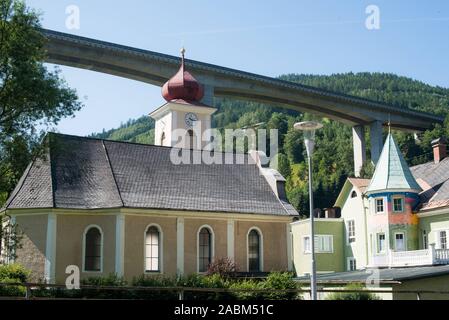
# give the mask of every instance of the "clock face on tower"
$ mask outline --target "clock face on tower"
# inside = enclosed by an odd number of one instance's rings
[[[188,112],[190,113],[186,113],[185,118],[185,123],[187,127],[193,127],[194,123],[199,120],[198,119],[197,115],[194,113]]]

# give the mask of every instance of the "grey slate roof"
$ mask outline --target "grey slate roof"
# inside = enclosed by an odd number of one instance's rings
[[[438,163],[434,163],[433,161],[412,167],[411,168],[411,172],[422,187],[424,191],[421,194],[421,201],[423,204],[423,210],[449,206],[449,157],[446,157]]]
[[[249,155],[236,155],[244,158],[246,164],[185,164],[175,165],[169,160],[172,148],[149,145],[110,141],[57,134],[50,134],[49,155],[44,159],[37,158],[28,168],[6,205],[6,209],[34,208],[97,209],[118,207],[244,213],[291,216],[298,214],[285,199],[278,199],[256,165],[249,162]],[[237,156],[231,154],[217,153],[221,156]]]
[[[449,274],[449,265],[440,265],[438,266],[424,266],[400,268],[388,268],[378,269],[379,280],[380,282],[393,281],[402,281],[416,279],[439,276]],[[317,275],[317,282],[324,283],[338,283],[364,282],[369,278],[367,277],[373,278],[373,270],[368,269],[366,270],[359,270],[355,271],[320,274]],[[295,278],[301,282],[310,282],[310,277],[306,276]]]

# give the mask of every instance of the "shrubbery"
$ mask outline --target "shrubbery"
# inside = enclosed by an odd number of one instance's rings
[[[19,283],[23,283],[27,282],[30,272],[28,271],[22,266],[18,264],[11,264],[7,265],[0,265],[0,283],[13,283],[11,284]],[[26,290],[25,286],[0,286],[0,296],[25,296]]]
[[[374,294],[369,292],[363,292],[364,286],[356,284],[351,284],[344,288],[347,290],[355,290],[352,292],[336,292],[329,294],[326,298],[326,300],[380,300],[380,298]]]
[[[32,290],[32,297],[66,298],[127,299],[165,300],[175,300],[179,298],[179,288],[225,289],[221,292],[187,291],[183,292],[183,299],[190,300],[221,300],[225,299],[252,300],[290,300],[299,298],[296,292],[279,292],[274,290],[293,289],[299,288],[290,273],[273,272],[265,279],[240,279],[230,276],[231,272],[223,272],[223,270],[233,270],[229,269],[218,267],[216,273],[211,272],[207,275],[193,274],[179,277],[147,274],[136,277],[129,283],[123,278],[113,274],[103,277],[90,277],[81,281],[81,286],[106,287],[117,287],[117,289],[111,288],[85,288],[78,290],[68,290],[64,288],[48,288],[45,283]],[[0,266],[0,282],[7,283],[26,283],[30,273],[21,265],[11,265]],[[0,288],[0,296],[25,296],[26,290],[24,286],[6,286]],[[162,289],[153,291],[141,289],[145,287],[156,287]],[[166,290],[162,288],[173,288],[173,290]],[[220,265],[230,265],[226,263]]]

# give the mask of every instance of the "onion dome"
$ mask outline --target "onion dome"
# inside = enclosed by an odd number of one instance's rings
[[[203,98],[204,94],[204,90],[202,86],[189,72],[185,70],[185,66],[184,57],[185,50],[184,48],[181,49],[182,61],[180,68],[176,74],[163,85],[162,90],[162,95],[165,100],[169,101],[177,99],[188,101],[199,101]]]

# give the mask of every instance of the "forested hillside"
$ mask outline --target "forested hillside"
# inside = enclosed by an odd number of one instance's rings
[[[280,146],[278,169],[287,179],[287,193],[291,202],[303,215],[308,213],[307,178],[307,167],[304,160],[305,152],[301,133],[292,130],[294,123],[311,117],[309,115],[261,104],[224,99],[216,99],[217,112],[213,117],[213,127],[218,128],[238,128],[263,122],[262,128],[270,129],[275,128],[279,130]],[[398,106],[447,116],[449,112],[449,89],[431,86],[411,79],[390,74],[374,73],[347,73],[325,76],[288,74],[280,77],[281,79],[384,102]],[[317,133],[317,145],[313,160],[315,177],[314,183],[316,206],[322,208],[332,206],[346,178],[353,175],[352,132],[350,127],[334,121],[323,119],[324,127]],[[396,138],[406,158],[410,165],[424,162],[431,159],[430,141],[435,137],[444,136],[449,137],[449,120],[442,126],[437,126],[421,135],[420,141],[416,141],[411,134],[395,133]],[[152,144],[154,140],[154,122],[147,116],[134,120],[130,120],[119,128],[92,135],[102,138]],[[370,176],[374,168],[367,166],[364,170],[364,176]]]

